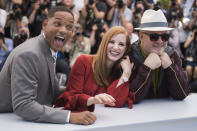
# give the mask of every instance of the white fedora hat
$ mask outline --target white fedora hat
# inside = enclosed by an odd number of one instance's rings
[[[143,14],[141,21],[141,25],[137,28],[135,28],[135,30],[148,31],[166,31],[173,30],[173,28],[168,28],[168,23],[166,18],[162,11],[161,9],[160,11],[160,9],[156,11],[151,9],[147,9],[149,10],[146,10]]]

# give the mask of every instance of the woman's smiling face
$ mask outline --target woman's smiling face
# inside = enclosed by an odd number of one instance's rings
[[[122,33],[118,34],[117,34],[112,37],[108,44],[107,49],[107,60],[113,63],[119,60],[124,54],[126,50],[126,35]]]

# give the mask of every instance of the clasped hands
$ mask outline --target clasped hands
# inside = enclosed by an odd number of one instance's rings
[[[163,69],[165,69],[169,67],[172,63],[171,59],[170,58],[166,52],[163,52],[160,56],[155,53],[150,53],[146,59],[145,58],[144,64],[153,70],[160,67],[161,65]]]

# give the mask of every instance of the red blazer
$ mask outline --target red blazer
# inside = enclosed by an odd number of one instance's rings
[[[109,94],[115,98],[116,102],[115,101],[116,106],[114,107],[121,107],[125,104],[128,103],[129,107],[132,108],[132,105],[135,98],[134,93],[129,91],[130,83],[126,82],[117,87],[116,86],[118,83],[119,79],[115,79],[108,82],[110,83],[108,87],[99,87],[94,79],[94,77],[92,67],[93,56],[87,55],[82,55],[77,58],[77,59],[71,70],[67,86],[66,85],[66,90],[60,95],[54,103],[55,107],[64,107],[64,109],[67,109],[73,111],[83,111],[87,110],[92,111],[94,110],[94,105],[87,107],[87,102],[88,98],[96,95],[101,93],[105,93]]]

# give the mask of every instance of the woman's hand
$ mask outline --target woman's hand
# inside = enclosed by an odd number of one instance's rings
[[[129,80],[131,74],[134,64],[135,63],[131,63],[129,57],[130,56],[124,56],[126,57],[122,59],[120,63],[121,69],[122,67],[123,72],[117,85],[116,88],[125,82]]]
[[[124,76],[128,78],[130,77],[132,69],[133,69],[134,63],[131,63],[129,57],[130,56],[124,56],[126,57],[122,59],[120,63],[121,67],[123,71]]]
[[[99,94],[93,97],[90,97],[87,102],[87,106],[89,106],[93,104],[106,104],[111,106],[115,106],[115,101],[116,101],[111,95],[104,93],[100,94]]]

